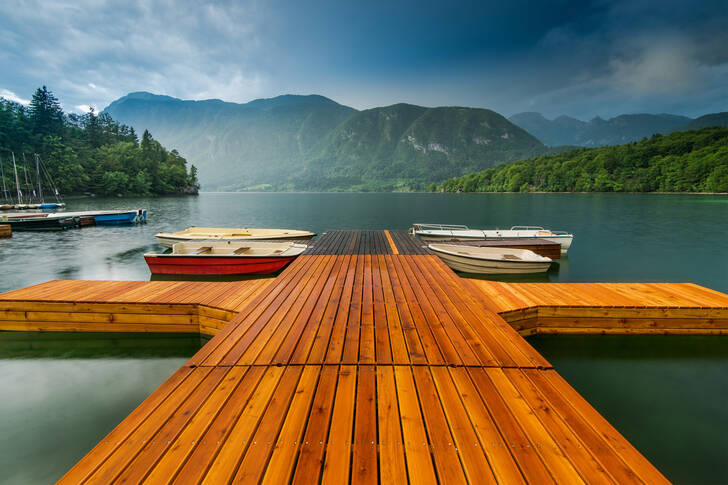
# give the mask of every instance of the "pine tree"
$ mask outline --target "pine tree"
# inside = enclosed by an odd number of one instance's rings
[[[32,98],[29,109],[32,126],[35,133],[43,136],[48,135],[61,135],[64,121],[63,115],[63,111],[58,100],[45,85],[36,90]]]

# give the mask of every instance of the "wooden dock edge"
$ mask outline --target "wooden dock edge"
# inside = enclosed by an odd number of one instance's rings
[[[215,336],[237,313],[233,311],[217,308],[202,304],[108,303],[80,303],[37,301],[1,301],[0,306],[0,331],[81,332],[153,332],[198,333],[209,336]]]
[[[565,306],[540,306],[503,312],[498,314],[523,336],[542,334],[568,334],[653,335],[728,335],[728,309],[712,308],[669,308]]]

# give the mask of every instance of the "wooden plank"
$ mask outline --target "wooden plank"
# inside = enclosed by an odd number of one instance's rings
[[[293,472],[296,456],[301,445],[301,440],[309,413],[311,404],[318,382],[321,368],[317,366],[309,366],[304,369],[289,408],[286,413],[282,428],[275,442],[270,460],[265,468],[259,466],[261,473],[265,471],[262,484],[271,484],[288,483]],[[250,465],[254,469],[256,464],[253,460]]]
[[[524,479],[514,458],[509,451],[510,446],[502,437],[487,408],[479,396],[478,391],[464,368],[453,368],[449,371],[464,406],[472,423],[473,428],[478,437],[478,441],[484,452],[498,482],[512,484],[525,483]],[[509,438],[515,438],[510,434]]]
[[[398,407],[394,370],[392,366],[377,366],[376,370],[377,400],[377,425],[379,433],[379,483],[388,484],[402,484],[407,483],[407,473],[401,425],[402,419]]]
[[[455,443],[457,451],[462,461],[463,469],[470,483],[497,483],[490,465],[483,452],[477,436],[462,402],[459,394],[453,383],[447,368],[443,367],[431,367],[430,372],[433,379]]]
[[[336,304],[339,300],[339,294],[336,290],[341,288],[345,276],[346,264],[346,256],[336,256],[331,270],[320,293],[315,306],[309,315],[290,358],[290,364],[304,364],[308,360],[311,349],[324,324],[329,330],[335,314]],[[319,361],[310,363],[322,363]]]
[[[207,464],[208,469],[202,483],[213,484],[230,482],[236,472],[240,460],[250,443],[253,434],[263,416],[268,405],[284,373],[284,369],[279,367],[268,367],[253,394],[248,400],[244,408],[213,461]]]
[[[296,446],[289,439],[297,433],[297,423],[291,424],[285,429],[285,434],[279,442],[278,437],[290,408],[294,417],[307,414],[309,402],[313,392],[318,374],[318,369],[314,367],[308,367],[304,374],[302,366],[287,366],[280,383],[270,401],[233,480],[236,483],[258,483],[266,469],[268,461],[274,449],[280,445],[284,447]]]
[[[494,422],[525,478],[527,483],[555,483],[553,477],[546,467],[541,457],[540,449],[543,444],[532,442],[514,415],[513,410],[499,393],[483,368],[469,369],[468,372],[482,401],[486,406]]]
[[[340,362],[348,364],[357,363],[359,355],[360,335],[364,273],[363,269],[364,265],[364,257],[359,254],[356,258],[356,269],[354,275],[354,281],[351,299],[349,303],[348,319],[346,326],[346,335],[344,339],[344,346]]]
[[[417,388],[417,392],[425,421],[438,477],[439,483],[467,483],[464,472],[453,437],[450,430],[430,373],[430,368],[424,367],[414,367],[412,370]],[[488,479],[487,475],[484,479]]]
[[[444,360],[437,346],[430,330],[424,321],[424,317],[418,304],[412,295],[411,289],[408,282],[399,280],[399,271],[392,257],[385,255],[385,260],[396,308],[401,324],[407,346],[408,358],[415,364],[442,364]]]
[[[390,247],[391,253],[392,254],[396,255],[400,254],[389,231],[385,229],[384,233],[387,239],[387,241]]]
[[[521,395],[501,369],[485,368],[484,371],[494,386],[524,430],[534,444],[553,477],[560,483],[584,483],[579,474],[557,443],[549,433]]]
[[[323,366],[318,385],[306,427],[305,433],[301,444],[300,451],[295,467],[295,474],[291,482],[295,485],[305,485],[319,482],[333,408],[334,398],[337,388],[337,382],[339,371],[338,366]]]
[[[372,288],[372,254],[363,255],[364,260],[361,317],[360,338],[358,362],[361,364],[373,364],[377,361],[375,351],[376,347],[375,340],[373,291]]]
[[[329,437],[327,442],[321,481],[323,485],[344,483],[349,481],[355,397],[355,391],[357,379],[357,367],[352,365],[342,365],[340,369],[330,428]]]
[[[381,255],[373,255],[371,259],[372,283],[372,310],[373,324],[375,335],[375,355],[377,364],[392,364],[392,354],[387,316],[382,285],[381,263],[380,259]],[[392,325],[397,328],[393,329],[394,332],[400,332],[399,336],[401,339],[401,330],[398,323],[398,318],[393,318]],[[396,363],[408,363],[410,359],[406,358]]]
[[[376,377],[376,368],[372,365],[359,365],[358,372],[355,411],[354,434],[351,478],[350,483],[355,484],[369,484],[376,483],[378,475],[377,456],[378,447],[377,426]]]
[[[185,463],[179,462],[180,469],[175,478],[175,483],[199,483],[216,457],[222,445],[226,441],[239,417],[246,406],[250,398],[257,389],[266,370],[264,367],[251,367],[233,392],[229,399],[219,412],[202,437],[195,445],[194,449]],[[268,374],[267,379],[275,379],[275,374]],[[270,384],[263,383],[264,388]],[[245,369],[245,367],[239,367],[235,369]]]
[[[600,483],[605,484],[616,483],[613,479],[589,451],[586,446],[560,418],[557,412],[551,408],[551,404],[544,398],[538,390],[519,369],[503,369],[504,373],[536,415],[565,455],[586,483]]]
[[[399,405],[407,468],[410,484],[434,484],[438,483],[430,451],[428,436],[423,420],[419,401],[412,374],[412,368],[405,366],[395,366],[394,371]]]
[[[384,255],[378,255],[377,259],[379,280],[375,280],[375,325],[377,329],[378,340],[384,341],[384,337],[379,336],[386,331],[389,345],[381,344],[382,349],[376,353],[385,356],[379,362],[386,363],[388,357],[393,363],[407,364],[411,362],[399,314],[397,310],[397,305],[394,294],[393,286],[386,263]],[[420,349],[415,349],[417,359],[423,362],[424,356]],[[382,316],[382,305],[384,312]]]

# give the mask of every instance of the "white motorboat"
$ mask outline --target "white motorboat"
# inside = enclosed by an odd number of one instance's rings
[[[506,239],[538,238],[560,243],[562,254],[567,252],[573,240],[574,235],[563,231],[554,231],[538,226],[514,226],[507,230],[499,229],[486,230],[472,229],[464,225],[425,224],[419,223],[412,226],[410,232],[425,241],[464,240]]]
[[[540,273],[547,271],[552,261],[550,258],[541,256],[529,250],[519,249],[488,247],[479,247],[451,244],[431,244],[427,247],[436,254],[453,270],[467,273],[494,274]]]

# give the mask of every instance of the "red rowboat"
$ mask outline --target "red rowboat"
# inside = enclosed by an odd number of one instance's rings
[[[143,255],[152,274],[213,275],[256,274],[276,273],[292,261],[306,249],[306,245],[289,242],[271,242],[199,241],[174,244],[172,252],[166,254],[150,253]]]

